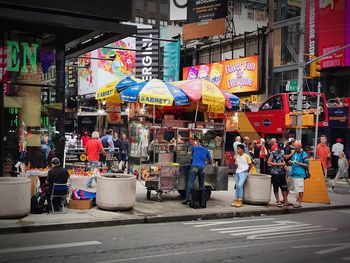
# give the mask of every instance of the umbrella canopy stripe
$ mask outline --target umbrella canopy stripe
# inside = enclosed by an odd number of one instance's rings
[[[142,82],[142,80],[134,77],[128,77],[126,78],[121,80],[117,83],[115,87],[119,93],[128,87],[135,85],[141,82]]]

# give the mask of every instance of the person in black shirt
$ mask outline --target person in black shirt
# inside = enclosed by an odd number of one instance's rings
[[[60,160],[56,157],[51,160],[51,162],[52,168],[49,170],[46,182],[48,186],[47,189],[47,199],[50,205],[50,199],[54,183],[55,184],[66,184],[68,180],[69,176],[68,170],[66,168],[60,167]],[[56,208],[59,208],[60,204],[60,200],[58,199],[59,200],[54,199],[53,202],[56,211]]]

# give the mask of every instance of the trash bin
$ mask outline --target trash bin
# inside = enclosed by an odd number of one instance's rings
[[[248,176],[245,182],[244,187],[244,192],[243,201],[245,204],[260,205],[266,205],[270,202],[271,196],[271,177],[270,175],[262,174],[248,174]]]
[[[30,211],[31,189],[31,180],[27,178],[19,177],[0,177],[0,218],[18,218],[26,216]]]
[[[105,174],[97,176],[96,199],[96,203],[99,208],[106,210],[118,211],[121,210],[128,210],[132,208],[135,204],[136,190],[136,178],[134,175],[124,174],[110,173],[112,174]]]

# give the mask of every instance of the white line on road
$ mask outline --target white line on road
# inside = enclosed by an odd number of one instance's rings
[[[186,225],[194,225],[194,227],[203,227],[221,225],[226,224],[250,222],[265,221],[269,221],[276,220],[273,218],[257,218],[255,219],[239,220],[235,220],[215,222],[188,222],[183,224]]]
[[[333,244],[312,245],[298,246],[291,247],[294,248],[313,248],[330,247],[334,247],[328,249],[315,252],[317,254],[321,255],[328,254],[339,251],[344,250],[348,250],[346,249],[350,248],[350,243],[335,243]],[[344,260],[346,260],[345,258]]]
[[[309,239],[291,240],[272,242],[268,243],[264,242],[264,243],[255,244],[239,245],[227,247],[221,247],[206,249],[202,249],[183,251],[171,253],[161,254],[150,255],[137,257],[120,259],[97,262],[100,263],[112,263],[119,262],[138,261],[148,259],[152,259],[157,258],[175,256],[181,255],[196,254],[206,252],[213,252],[221,250],[228,250],[245,248],[250,247],[255,247],[272,245],[279,244],[297,242],[302,242],[319,239],[321,238],[311,238]]]
[[[21,252],[35,251],[39,250],[56,249],[64,248],[77,247],[85,246],[98,245],[102,244],[101,242],[95,241],[88,241],[84,242],[80,242],[68,243],[49,245],[35,246],[28,247],[10,248],[4,249],[0,249],[0,254],[10,253]]]

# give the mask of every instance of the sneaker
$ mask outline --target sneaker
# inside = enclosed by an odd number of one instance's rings
[[[190,200],[186,199],[181,203],[185,205],[189,204]]]

